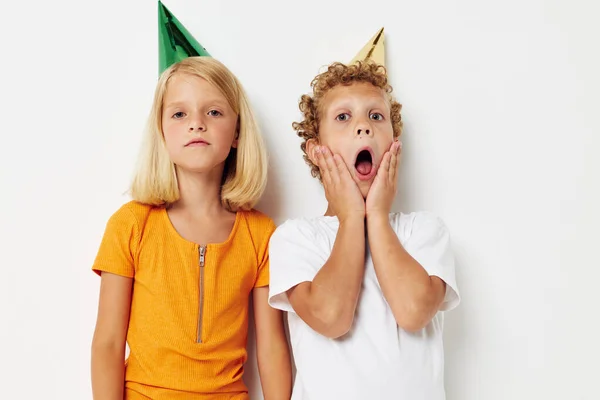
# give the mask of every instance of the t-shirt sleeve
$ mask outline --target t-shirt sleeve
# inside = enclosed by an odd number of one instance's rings
[[[269,241],[271,236],[276,228],[274,223],[271,219],[267,219],[267,226],[265,230],[265,235],[263,240],[258,251],[258,258],[259,264],[257,274],[257,278],[255,282],[254,287],[264,287],[269,285],[270,276],[269,245]]]
[[[271,271],[269,298],[269,304],[274,308],[294,313],[286,292],[295,286],[303,282],[311,282],[329,257],[325,249],[318,246],[319,241],[307,221],[292,220],[285,223],[279,227],[271,237],[269,250]]]
[[[415,213],[408,239],[403,244],[405,248],[414,259],[420,263],[430,276],[436,276],[443,280],[446,284],[446,291],[444,300],[439,311],[448,311],[456,307],[461,302],[455,275],[455,263],[451,243],[449,231],[441,219],[430,213],[420,212],[422,213]]]
[[[103,272],[107,272],[126,277],[133,278],[135,273],[135,257],[140,239],[138,225],[137,221],[133,212],[124,206],[112,215],[105,226],[105,230],[92,270],[99,275]]]

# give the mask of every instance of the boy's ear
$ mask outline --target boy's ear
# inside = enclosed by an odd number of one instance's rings
[[[315,147],[319,144],[317,140],[318,139],[309,139],[306,143],[306,152],[308,157],[312,163],[316,165],[317,164],[315,154]]]

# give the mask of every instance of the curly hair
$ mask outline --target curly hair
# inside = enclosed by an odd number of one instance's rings
[[[402,132],[401,105],[392,96],[392,88],[388,81],[385,67],[369,61],[365,62],[360,61],[355,64],[347,65],[337,62],[330,65],[326,71],[316,76],[311,83],[313,91],[312,97],[306,94],[301,97],[299,104],[299,108],[305,119],[300,122],[294,122],[292,125],[298,136],[302,138],[301,148],[304,154],[303,158],[310,167],[312,176],[321,180],[319,168],[309,159],[307,152],[307,142],[311,139],[319,140],[320,103],[327,92],[338,85],[349,85],[356,82],[366,82],[384,90],[390,103],[390,111],[394,137],[399,137]]]

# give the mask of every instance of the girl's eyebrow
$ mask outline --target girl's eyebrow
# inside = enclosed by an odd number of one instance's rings
[[[184,103],[180,101],[174,101],[176,102],[165,103],[164,106],[166,108],[174,108],[179,107],[183,105],[184,105]]]
[[[210,105],[213,106],[225,107],[228,105],[227,102],[225,102],[219,99],[213,99],[211,100],[205,102]],[[173,108],[185,106],[185,102],[181,101],[172,101],[174,102],[166,103],[164,104],[164,108]]]

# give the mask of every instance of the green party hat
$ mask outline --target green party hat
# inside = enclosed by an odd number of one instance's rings
[[[211,56],[206,50],[187,30],[171,12],[158,0],[158,13],[159,59],[159,75],[170,66],[188,57],[199,56]]]

